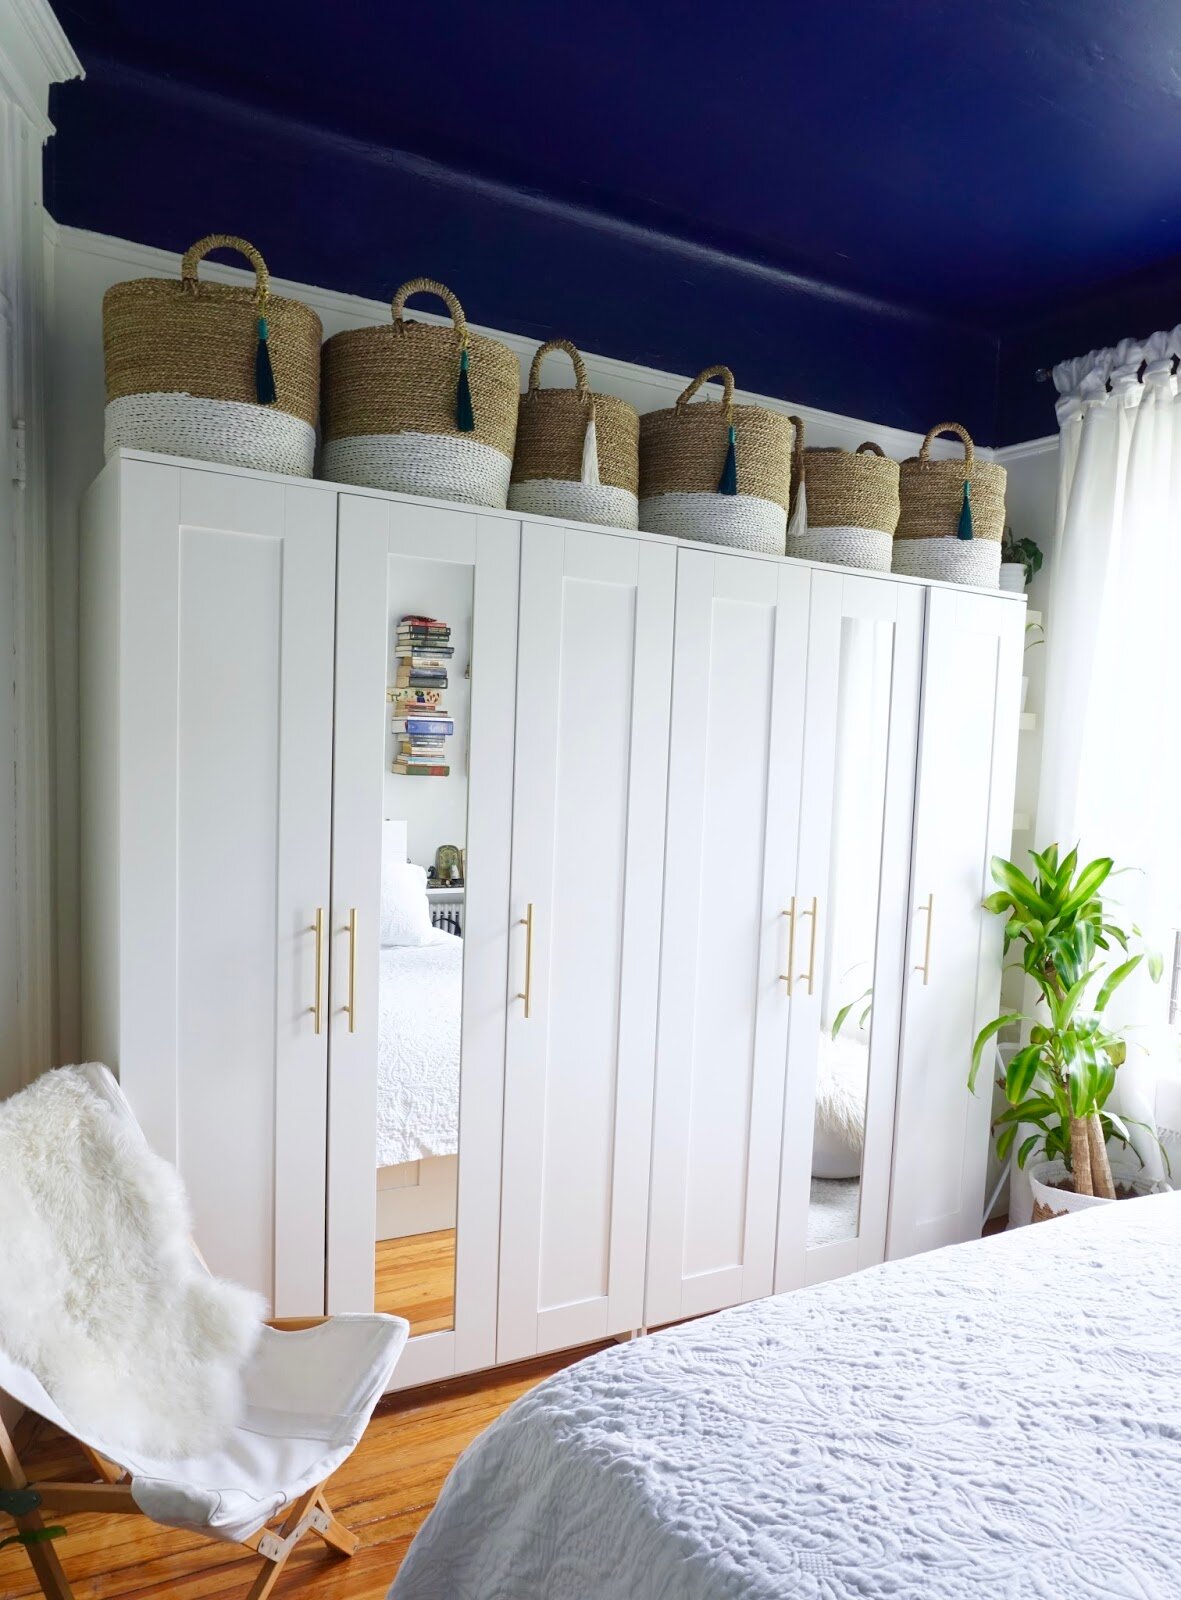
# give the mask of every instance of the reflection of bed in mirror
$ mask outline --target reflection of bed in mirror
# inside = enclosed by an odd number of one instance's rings
[[[432,925],[423,869],[405,862],[405,824],[386,823],[383,846],[382,939],[379,963],[377,1101],[377,1199],[375,1306],[407,1316],[416,1335],[452,1326],[453,1303],[463,951],[462,938]]]

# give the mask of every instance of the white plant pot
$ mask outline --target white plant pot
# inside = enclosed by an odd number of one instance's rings
[[[1024,564],[1020,562],[1001,562],[999,569],[999,589],[1021,593],[1026,589],[1025,569]]]
[[[1064,1162],[1055,1161],[1041,1163],[1029,1169],[1028,1174],[1033,1195],[1034,1221],[1047,1220],[1051,1217],[1075,1213],[1116,1202],[1100,1196],[1080,1194],[1055,1186],[1067,1175]],[[1137,1163],[1110,1159],[1113,1178],[1117,1188],[1131,1188],[1137,1196],[1151,1194],[1156,1186],[1152,1180],[1143,1176],[1143,1170]]]

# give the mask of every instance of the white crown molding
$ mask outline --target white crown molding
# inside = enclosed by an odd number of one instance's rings
[[[84,76],[84,70],[56,16],[45,0],[4,0],[0,7],[0,91],[22,110],[44,141],[54,132],[47,113],[48,91],[50,84]]]
[[[998,463],[1003,465],[1057,451],[1059,444],[1059,435],[1053,434],[1035,439],[996,449],[992,453],[992,458]]]
[[[890,455],[900,460],[917,452],[922,436],[912,431],[854,418],[781,398],[735,389],[736,402],[760,405],[802,418],[807,435],[819,442],[853,448],[871,438]],[[46,216],[46,240],[56,250],[78,252],[117,262],[131,275],[179,276],[179,254],[157,248],[60,224]],[[635,404],[637,387],[648,391],[648,402],[636,406],[641,412],[672,405],[690,378],[582,350],[591,381],[607,392],[621,392]],[[273,291],[300,300],[337,325],[357,326],[378,323],[389,317],[389,306],[383,302],[272,276]],[[525,372],[539,341],[473,322],[472,329],[501,341],[516,353]],[[252,280],[249,271],[220,263],[206,263],[200,270],[214,281],[244,284]],[[936,458],[954,456],[960,448],[953,440],[936,439],[931,452]],[[446,317],[414,308],[414,317],[441,325]],[[982,447],[978,453],[984,459],[991,459],[992,451]]]

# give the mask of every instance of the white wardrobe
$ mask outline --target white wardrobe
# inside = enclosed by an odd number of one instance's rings
[[[444,1247],[454,1286],[445,1313],[412,1339],[396,1376],[400,1387],[677,1320],[979,1232],[990,1104],[965,1089],[971,1041],[999,994],[999,930],[980,908],[991,854],[1009,849],[1025,605],[1019,597],[990,594],[128,453],[111,461],[88,496],[83,531],[84,854],[87,1051],[115,1066],[153,1145],[180,1166],[210,1266],[263,1291],[278,1318],[371,1308],[375,1301],[375,1159],[391,952],[382,948],[382,836],[391,808],[386,715],[393,631],[433,569],[470,595],[470,722],[463,748],[467,809],[454,1227],[395,1251],[406,1303]],[[852,1170],[833,1170],[815,1132],[816,1084],[839,1080],[861,1126]]]

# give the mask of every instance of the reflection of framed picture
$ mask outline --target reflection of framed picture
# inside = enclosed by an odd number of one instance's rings
[[[437,879],[442,886],[463,880],[463,854],[457,845],[441,845],[436,850],[435,863]]]

